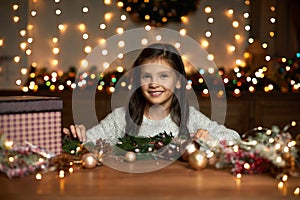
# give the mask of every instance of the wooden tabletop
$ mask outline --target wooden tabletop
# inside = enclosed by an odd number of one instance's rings
[[[152,172],[144,173],[130,173],[119,171],[104,165],[91,169],[80,168],[64,178],[58,178],[56,171],[44,174],[42,180],[36,180],[34,174],[19,178],[9,179],[4,174],[0,174],[0,199],[6,200],[25,199],[48,199],[53,200],[57,199],[70,200],[107,199],[203,199],[228,199],[232,200],[237,199],[249,199],[253,200],[264,199],[300,199],[300,197],[293,194],[296,187],[299,186],[299,178],[290,177],[282,190],[277,187],[279,181],[267,174],[249,175],[244,175],[239,179],[232,175],[229,170],[220,170],[208,168],[196,171],[188,166],[188,162],[176,161],[168,166]]]

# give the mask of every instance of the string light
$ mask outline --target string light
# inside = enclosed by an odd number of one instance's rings
[[[15,16],[14,15],[13,20],[15,23],[19,22],[20,18],[19,16]]]
[[[212,8],[208,6],[204,8],[204,12],[207,14],[211,13],[212,12]]]

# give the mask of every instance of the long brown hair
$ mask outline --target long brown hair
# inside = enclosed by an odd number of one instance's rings
[[[189,137],[187,126],[187,123],[189,112],[188,102],[186,98],[186,78],[185,80],[186,75],[184,65],[181,57],[179,53],[175,47],[169,44],[155,43],[143,49],[133,64],[132,69],[133,69],[132,80],[132,94],[129,101],[128,108],[126,115],[126,129],[125,127],[126,134],[134,135],[138,134],[140,125],[142,124],[146,100],[141,91],[140,74],[139,66],[147,61],[152,60],[162,59],[170,64],[170,66],[180,74],[181,87],[174,90],[174,98],[172,99],[171,112],[170,110],[171,119],[176,123],[179,128],[179,136],[184,135]]]

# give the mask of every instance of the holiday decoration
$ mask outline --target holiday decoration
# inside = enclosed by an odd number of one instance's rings
[[[188,83],[195,91],[200,92],[204,97],[209,96],[209,92],[207,88],[206,82],[212,82],[216,84],[224,84],[226,92],[236,97],[238,97],[245,93],[254,94],[252,93],[259,92],[269,93],[276,92],[284,93],[291,92],[299,93],[300,85],[300,69],[299,65],[300,53],[297,53],[294,58],[287,58],[283,57],[270,60],[263,66],[237,66],[227,72],[220,67],[218,71],[210,72],[212,71],[202,69],[194,73],[187,74]],[[105,73],[97,73],[96,69],[92,67],[84,72],[80,73],[78,82],[75,83],[76,68],[72,67],[65,73],[56,71],[48,72],[47,69],[42,69],[38,70],[34,67],[30,67],[29,71],[31,75],[28,78],[27,84],[23,85],[23,91],[26,92],[31,91],[35,92],[41,89],[46,89],[52,92],[59,91],[72,90],[76,88],[84,89],[90,85],[97,85],[97,92],[106,92],[109,94],[114,93],[116,85],[120,79],[126,72],[123,68],[123,70],[110,71]],[[121,86],[124,90],[128,90],[127,86],[130,86],[130,80],[125,78],[124,78]],[[215,83],[216,76],[222,76],[223,83]]]
[[[82,158],[82,165],[86,168],[90,169],[95,168],[98,163],[98,160],[96,156],[92,153],[87,153],[83,155]]]
[[[126,153],[125,156],[127,162],[134,162],[136,160],[136,156],[135,152],[130,151]]]
[[[36,171],[36,170],[40,170],[44,169],[48,167],[48,160],[52,155],[52,154],[43,149],[37,147],[29,143],[24,146],[15,145],[13,141],[7,139],[3,133],[0,133],[0,171],[6,174],[10,178],[22,177],[30,174]]]
[[[160,133],[152,137],[137,137],[127,134],[122,138],[119,138],[119,140],[116,146],[126,151],[130,151],[138,153],[146,153],[153,152],[153,151],[161,149],[163,146],[167,145],[171,142],[174,137],[173,137],[172,133],[169,134],[165,132],[164,133]]]
[[[289,176],[299,177],[299,134],[294,139],[288,131],[290,126],[295,126],[296,122],[294,121],[290,124],[281,129],[277,125],[270,128],[258,127],[242,135],[242,140],[230,141],[223,140],[218,143],[206,142],[200,139],[195,139],[191,142],[185,138],[178,138],[165,132],[149,137],[138,137],[127,135],[119,139],[118,143],[113,145],[102,139],[97,140],[95,144],[90,142],[82,143],[77,140],[66,136],[63,141],[63,152],[58,155],[54,155],[29,143],[24,146],[17,146],[14,142],[7,139],[4,134],[0,134],[0,171],[6,174],[9,178],[20,177],[36,172],[35,178],[40,181],[45,173],[52,171],[56,171],[59,178],[64,178],[67,174],[71,174],[76,170],[83,168],[92,169],[102,164],[102,161],[108,158],[115,158],[115,160],[121,162],[126,161],[131,163],[147,159],[162,160],[174,160],[180,158],[187,162],[188,166],[195,170],[201,170],[207,167],[218,169],[229,169],[237,178],[241,178],[242,174],[247,174],[268,173],[280,181],[277,188],[283,188]],[[294,191],[294,195],[299,195],[299,186]]]
[[[197,170],[202,169],[206,167],[208,163],[208,160],[206,156],[206,153],[199,150],[194,151],[190,156],[189,155],[188,161],[191,167]]]
[[[166,23],[170,21],[180,22],[182,21],[182,17],[187,15],[191,12],[196,10],[198,6],[199,0],[188,0],[184,1],[178,0],[166,1],[154,0],[148,1],[140,0],[132,1],[124,0],[120,0],[119,3],[124,10],[129,13],[133,21],[141,22],[145,22],[154,26],[161,26]]]
[[[196,151],[199,147],[198,143],[194,142],[187,141],[185,142],[184,142],[182,146],[184,149],[184,151],[182,155],[181,154],[181,158],[185,161],[188,161],[189,160],[189,156]]]
[[[208,163],[216,168],[231,168],[231,172],[235,175],[244,174],[252,174],[268,172],[273,176],[277,177],[283,174],[286,174],[294,176],[298,176],[299,174],[296,170],[297,165],[298,153],[296,146],[296,142],[288,131],[289,126],[284,127],[281,131],[277,126],[273,126],[271,129],[259,127],[252,130],[244,134],[241,141],[221,141],[219,145],[214,146],[210,146],[198,138],[199,149],[189,156],[189,163],[194,168],[201,168],[207,164],[207,161],[203,159],[203,152],[205,152],[205,157],[208,158]]]

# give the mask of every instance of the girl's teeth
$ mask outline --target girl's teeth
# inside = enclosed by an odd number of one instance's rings
[[[161,94],[161,92],[152,92],[152,95],[157,95]]]

